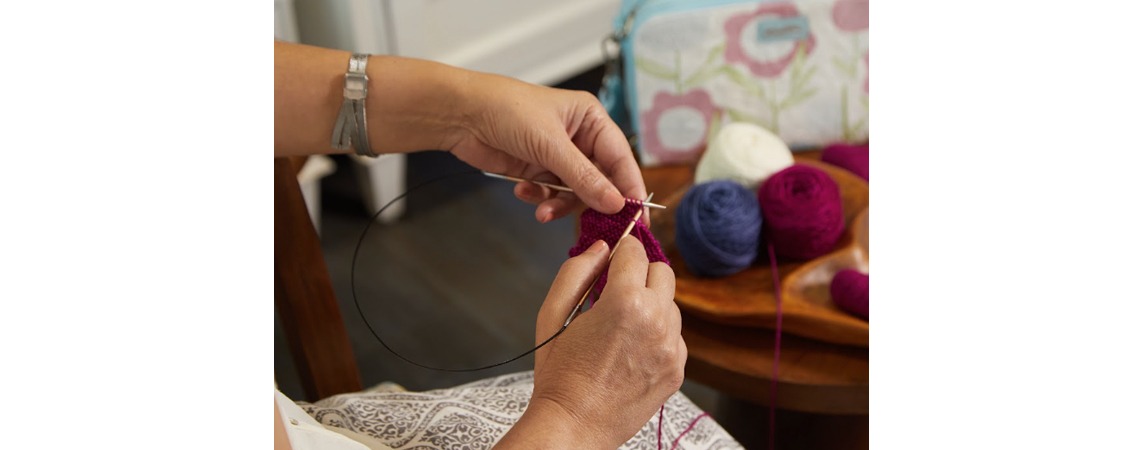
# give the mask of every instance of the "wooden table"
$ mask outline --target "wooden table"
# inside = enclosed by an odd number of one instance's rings
[[[771,405],[799,417],[818,415],[850,415],[858,425],[851,424],[846,427],[867,434],[868,394],[868,347],[834,344],[783,333],[778,367],[776,397],[770,398],[774,351],[774,330],[763,327],[743,327],[708,321],[684,311],[682,333],[689,351],[686,373],[687,378],[712,387],[731,399],[742,401],[736,408],[742,416],[743,405]],[[643,176],[649,192],[656,192],[656,198],[674,198],[690,187],[693,180],[693,168],[687,165],[655,168],[643,168]],[[744,425],[766,430],[766,408],[760,407],[748,412]],[[820,159],[820,152],[807,152],[796,155],[797,160]],[[840,446],[861,448],[868,443],[855,443],[856,436]],[[661,236],[675,230],[663,228],[654,230],[662,241],[674,241]],[[730,431],[735,419],[721,416],[720,420]],[[787,440],[792,432],[784,433],[789,447],[804,446]],[[831,448],[835,445],[808,445],[815,448]],[[672,264],[676,271],[685,270],[682,264]],[[800,430],[795,433],[804,433],[813,430]]]

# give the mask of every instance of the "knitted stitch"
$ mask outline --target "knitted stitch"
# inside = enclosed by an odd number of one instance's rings
[[[630,223],[634,216],[642,206],[629,202],[620,212],[612,215],[607,215],[591,209],[584,210],[580,217],[580,234],[576,244],[569,251],[569,257],[579,256],[598,240],[604,240],[611,249],[615,248],[622,233]],[[669,262],[658,242],[642,220],[637,221],[630,234],[642,242],[649,262]],[[604,271],[593,291],[596,296],[601,292],[606,283],[608,266]]]

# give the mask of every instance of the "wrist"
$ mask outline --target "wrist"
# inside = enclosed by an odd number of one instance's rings
[[[370,139],[377,153],[404,153],[425,150],[449,150],[467,133],[467,105],[465,88],[468,71],[429,61],[382,55],[373,55],[368,66],[369,94],[367,99],[370,121],[369,127]]]

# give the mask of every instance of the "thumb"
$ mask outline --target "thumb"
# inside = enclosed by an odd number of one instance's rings
[[[600,239],[581,254],[566,261],[561,267],[537,316],[536,331],[536,343],[538,344],[549,338],[562,328],[572,310],[578,303],[597,276],[603,272],[608,260],[608,244]],[[540,356],[538,351],[537,362],[539,362]]]
[[[549,155],[545,167],[566,183],[584,203],[593,209],[608,214],[614,214],[620,211],[625,203],[625,199],[618,189],[570,140],[565,140],[562,150],[551,152],[540,152],[541,155]]]

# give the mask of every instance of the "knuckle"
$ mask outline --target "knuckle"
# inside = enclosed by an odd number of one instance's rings
[[[632,320],[637,320],[646,335],[653,337],[655,339],[665,341],[671,338],[671,331],[675,325],[673,322],[674,319],[667,309],[663,308],[651,297],[647,295],[642,295],[636,300],[631,302],[632,313]]]
[[[664,318],[641,297],[632,297],[625,300],[617,312],[624,324],[633,333],[650,342],[662,341],[667,334],[669,327]]]
[[[562,263],[559,269],[559,273],[571,272],[578,266],[577,261],[583,258],[583,254],[570,258]]]
[[[632,320],[642,320],[641,314],[647,309],[643,307],[642,296],[638,289],[627,287],[615,290],[614,300],[617,304],[617,313]]]
[[[647,334],[661,340],[667,341],[669,325],[661,317],[646,310],[644,310],[645,315],[643,328]],[[665,351],[673,352],[673,349],[664,346]]]
[[[659,273],[660,277],[655,280],[660,281],[667,285],[663,287],[668,287],[671,292],[673,292],[675,287],[676,279],[673,269],[667,264],[664,262],[661,261],[650,263],[649,270],[655,271]]]
[[[584,253],[568,259],[563,263],[562,263],[558,273],[575,273],[591,268],[591,262],[588,255]]]
[[[659,361],[665,383],[673,390],[677,390],[683,383],[685,376],[683,366],[678,358],[678,345],[673,342],[669,344],[664,344],[663,355]],[[666,347],[670,347],[669,351]]]
[[[679,369],[680,370],[673,370],[670,375],[669,382],[673,390],[677,391],[682,386],[685,379],[685,374],[683,370]]]
[[[572,177],[579,185],[587,187],[589,189],[596,189],[603,181],[602,177],[596,169],[590,164],[585,163],[583,164],[577,164],[573,170]]]
[[[673,350],[674,358],[673,358],[669,375],[672,384],[677,390],[680,385],[681,386],[685,378],[685,364],[687,357],[687,349],[685,344],[680,339]]]
[[[646,266],[648,260],[643,243],[635,236],[630,235],[620,241],[620,246],[623,247],[624,252],[629,254],[629,257],[635,259],[636,262],[640,262]]]
[[[600,103],[597,97],[587,91],[574,91],[575,98],[581,102],[586,104],[592,107],[600,105]]]
[[[535,131],[524,137],[525,147],[530,154],[529,157],[533,160],[542,165],[549,168],[559,161],[557,140],[552,137],[550,133],[539,131]]]

